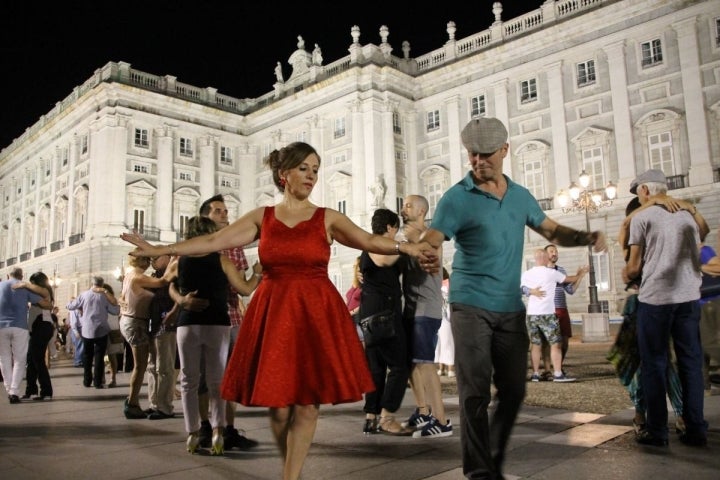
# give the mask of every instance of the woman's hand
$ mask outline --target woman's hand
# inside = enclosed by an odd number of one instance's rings
[[[127,232],[120,235],[121,239],[136,246],[136,248],[129,254],[136,257],[149,257],[158,256],[155,250],[159,247],[155,247],[145,240],[143,236],[134,231],[135,232]]]
[[[418,243],[403,243],[405,252],[409,255],[415,257],[418,261],[422,269],[429,273],[437,273],[440,269],[440,259],[437,253],[437,249],[431,245],[426,240]]]

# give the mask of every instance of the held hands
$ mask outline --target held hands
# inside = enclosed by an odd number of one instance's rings
[[[404,244],[408,254],[418,259],[418,261],[422,269],[428,273],[437,273],[440,269],[440,259],[437,254],[437,249],[425,241],[417,243],[406,243]]]

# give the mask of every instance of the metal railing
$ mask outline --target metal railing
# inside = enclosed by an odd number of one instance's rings
[[[43,247],[39,247],[34,250],[34,257],[38,257],[43,255],[46,254],[47,250],[47,247],[45,246],[41,246]]]
[[[74,234],[70,236],[68,240],[69,246],[71,246],[81,242],[84,241],[84,232]]]
[[[64,248],[65,244],[64,240],[57,240],[59,241],[52,242],[50,245],[50,251],[53,252],[58,250]]]

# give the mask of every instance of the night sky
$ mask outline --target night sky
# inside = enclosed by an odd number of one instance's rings
[[[489,28],[494,19],[491,0],[436,2],[432,9],[422,7],[418,1],[352,2],[333,1],[277,2],[241,2],[237,0],[175,1],[94,1],[54,2],[48,8],[36,2],[2,1],[0,15],[4,23],[0,29],[0,93],[2,97],[0,120],[0,149],[7,146],[46,113],[107,62],[128,62],[134,68],[156,75],[173,75],[181,82],[200,87],[215,87],[220,93],[239,98],[253,98],[272,91],[275,80],[274,67],[280,60],[286,80],[292,72],[287,60],[297,47],[297,36],[302,35],[309,53],[318,42],[326,65],[347,55],[352,40],[349,29],[357,24],[361,31],[360,44],[380,44],[379,27],[386,24],[390,33],[388,40],[396,56],[402,57],[401,42],[409,40],[413,58],[441,47],[447,39],[446,24],[452,20],[457,24],[456,38],[460,39]],[[506,21],[539,7],[544,1],[504,1],[502,19]]]

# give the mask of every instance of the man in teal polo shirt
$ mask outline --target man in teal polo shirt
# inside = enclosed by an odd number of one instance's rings
[[[448,190],[438,203],[431,225],[424,239],[437,248],[447,239],[454,239],[456,250],[450,284],[450,300],[452,312],[452,331],[455,339],[456,371],[461,410],[461,433],[464,475],[468,478],[501,479],[505,448],[525,394],[525,379],[527,367],[528,337],[520,286],[525,230],[526,225],[551,242],[565,247],[594,245],[597,251],[606,250],[604,233],[579,231],[561,225],[547,217],[532,194],[503,174],[503,161],[509,149],[507,128],[497,118],[479,118],[469,122],[461,133],[461,139],[467,151],[471,170],[463,179]],[[491,383],[493,379],[498,392],[498,404],[491,422],[488,417],[488,407],[491,400]]]

